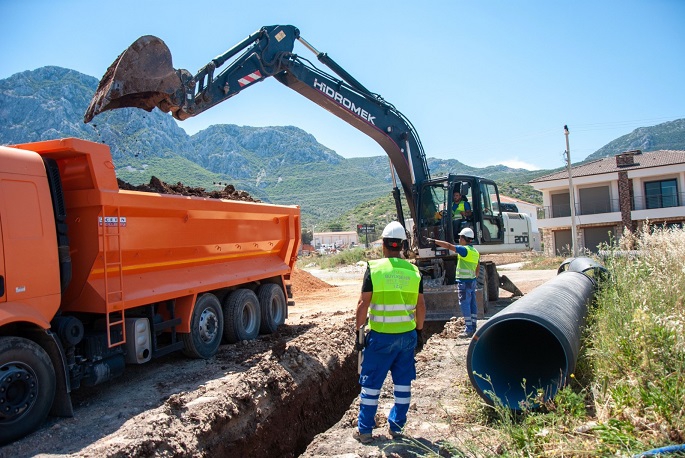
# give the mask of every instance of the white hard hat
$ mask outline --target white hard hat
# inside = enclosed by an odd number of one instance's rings
[[[390,238],[402,240],[406,240],[406,233],[404,228],[398,221],[393,221],[388,224],[384,229],[382,233],[382,238]]]
[[[460,231],[459,235],[462,236],[472,239],[474,238],[474,233],[472,229],[468,227],[466,227]]]

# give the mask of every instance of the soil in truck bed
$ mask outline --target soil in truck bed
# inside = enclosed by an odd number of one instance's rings
[[[120,179],[117,178],[119,189],[146,192],[165,194],[171,194],[187,196],[206,197],[219,199],[249,201],[250,202],[261,202],[260,200],[252,198],[246,191],[237,190],[232,184],[227,184],[223,189],[219,190],[208,191],[204,188],[187,186],[179,182],[173,185],[163,182],[159,178],[152,176],[148,184],[132,185]]]

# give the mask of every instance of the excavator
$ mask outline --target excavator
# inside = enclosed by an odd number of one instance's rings
[[[149,35],[140,37],[120,55],[106,71],[84,116],[84,122],[88,123],[98,114],[108,110],[131,107],[152,111],[155,107],[181,121],[193,117],[271,77],[320,106],[375,140],[389,157],[397,219],[407,229],[408,237],[404,255],[416,263],[424,277],[424,289],[427,305],[427,320],[440,321],[458,315],[456,311],[455,256],[430,240],[438,239],[457,244],[457,229],[471,226],[475,235],[474,244],[481,254],[529,251],[532,247],[534,234],[530,218],[527,214],[503,211],[497,185],[491,180],[476,176],[453,174],[431,178],[421,140],[411,122],[390,103],[364,86],[326,54],[317,50],[300,35],[299,29],[291,25],[274,25],[263,27],[208,63],[196,73],[174,68],[170,51],[160,38]],[[494,262],[481,262],[479,281],[482,287],[480,316],[487,310],[487,302],[498,298],[500,288],[521,296],[520,290],[504,276],[499,276]],[[472,211],[468,217],[452,218],[452,196],[456,190],[470,202]],[[336,75],[320,70],[310,60],[293,52],[297,41]],[[405,218],[402,203],[403,194],[410,214]]]

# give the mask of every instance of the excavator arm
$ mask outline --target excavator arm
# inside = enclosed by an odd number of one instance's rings
[[[194,75],[185,69],[174,70],[170,52],[162,40],[152,36],[141,37],[117,58],[103,77],[84,117],[86,123],[99,113],[116,108],[135,107],[150,111],[156,107],[180,120],[195,116],[271,76],[283,84],[330,112],[375,140],[388,155],[393,173],[394,195],[399,219],[404,224],[399,190],[395,182],[395,172],[400,180],[412,218],[416,220],[416,205],[419,186],[430,178],[424,151],[417,133],[407,118],[392,105],[368,90],[327,55],[319,52],[301,37],[298,28],[288,25],[263,27],[221,55],[213,59]],[[293,53],[296,39],[316,55],[318,60],[334,72],[337,77],[318,69],[309,61]]]

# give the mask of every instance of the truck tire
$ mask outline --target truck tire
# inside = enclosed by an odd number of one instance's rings
[[[499,298],[499,287],[500,281],[496,266],[493,262],[486,264],[487,274],[487,281],[488,297],[490,301],[497,301]]]
[[[287,303],[281,286],[276,284],[271,283],[262,285],[258,291],[258,296],[261,312],[261,320],[260,333],[265,334],[269,334],[275,332],[280,325],[284,324],[285,320]]]
[[[223,337],[229,343],[234,343],[245,340],[254,340],[259,334],[261,320],[259,299],[255,293],[248,289],[239,289],[229,294],[225,299],[223,306],[223,311],[225,324]]]
[[[483,297],[484,311],[487,312],[487,304],[489,300],[488,290],[487,283],[487,278],[488,278],[486,265],[481,262],[477,278],[477,287],[482,290]]]
[[[43,348],[31,340],[19,337],[0,337],[0,444],[6,444],[19,438],[31,432],[40,426],[46,419],[54,400],[56,387],[56,376],[51,360]]]
[[[183,351],[188,357],[207,359],[215,355],[218,349],[222,339],[224,326],[224,319],[220,302],[214,294],[209,293],[205,293],[197,299],[193,310],[190,327],[190,333],[182,333],[181,337],[185,347]]]

